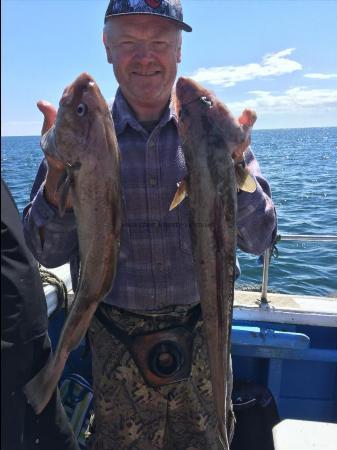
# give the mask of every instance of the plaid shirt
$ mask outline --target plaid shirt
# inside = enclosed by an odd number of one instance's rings
[[[185,162],[177,131],[177,119],[172,104],[168,106],[160,121],[150,134],[138,122],[118,88],[113,106],[112,112],[121,155],[121,172],[124,201],[124,213],[120,252],[115,282],[109,294],[104,298],[105,302],[121,308],[141,310],[157,310],[170,305],[188,305],[199,301],[189,228],[188,199],[184,200],[177,208],[169,212],[169,207],[177,188],[177,184],[186,174]],[[73,284],[76,288],[79,265],[78,244],[74,214],[68,211],[61,220],[56,209],[45,200],[43,193],[43,182],[46,172],[45,159],[41,164],[32,190],[31,201],[24,211],[24,229],[27,242],[37,259],[46,267],[55,267],[70,261]],[[276,232],[276,217],[268,184],[261,174],[258,164],[250,148],[245,155],[247,167],[256,178],[258,187],[254,194],[242,192],[238,193],[238,244],[241,249],[250,253],[261,254],[272,242]],[[42,248],[38,230],[42,225],[45,230],[45,240]]]

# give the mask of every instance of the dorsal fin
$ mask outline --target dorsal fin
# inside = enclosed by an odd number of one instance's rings
[[[187,194],[187,184],[186,179],[183,179],[181,182],[177,183],[178,188],[172,201],[170,206],[169,211],[173,210],[176,207],[186,198]]]
[[[252,193],[256,191],[257,185],[255,180],[253,177],[246,168],[244,168],[241,166],[236,164],[235,167],[236,178],[237,184],[239,189],[245,192]]]

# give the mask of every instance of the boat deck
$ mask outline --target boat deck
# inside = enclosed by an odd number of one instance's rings
[[[296,295],[273,293],[268,293],[268,303],[261,303],[259,292],[245,291],[235,291],[234,310],[234,320],[250,320],[262,322],[287,323],[328,327],[337,327],[337,298],[312,296]]]

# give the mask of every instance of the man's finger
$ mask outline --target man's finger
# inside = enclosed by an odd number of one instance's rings
[[[51,128],[55,121],[57,112],[56,108],[50,103],[46,101],[42,100],[41,100],[37,102],[37,104],[38,109],[44,114],[44,120],[41,132],[42,135]]]
[[[244,153],[247,149],[249,146],[251,142],[251,139],[250,134],[245,141],[241,144],[238,145],[233,152],[232,157],[234,160],[235,161],[240,161],[243,159]]]
[[[254,124],[257,118],[255,111],[249,109],[245,109],[242,113],[238,120],[241,125],[244,125],[248,127],[252,127]]]

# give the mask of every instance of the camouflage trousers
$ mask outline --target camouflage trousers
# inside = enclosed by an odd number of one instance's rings
[[[94,392],[95,422],[94,432],[90,438],[87,448],[91,450],[222,450],[217,435],[217,425],[213,402],[209,368],[207,362],[206,345],[200,320],[196,326],[193,348],[191,375],[188,380],[154,388],[149,387],[144,380],[127,348],[118,340],[94,316],[89,333],[89,337],[92,353]],[[122,310],[103,304],[100,307],[103,314],[130,334],[134,334],[155,331],[173,326],[177,326],[189,315],[189,307],[172,307],[160,314],[134,315]],[[228,419],[228,428],[232,436],[234,422],[234,417],[231,409]],[[227,380],[229,402],[232,388],[232,374],[230,373]]]

